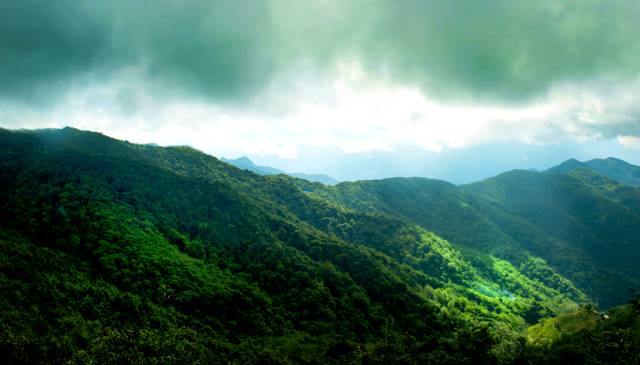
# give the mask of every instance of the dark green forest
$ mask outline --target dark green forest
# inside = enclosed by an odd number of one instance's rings
[[[421,177],[349,182],[329,186],[283,175],[263,176],[237,168],[191,148],[132,144],[95,133],[68,128],[53,130],[16,131],[0,129],[0,358],[8,364],[179,364],[192,363],[215,364],[640,364],[640,189],[629,182],[636,170],[623,171],[626,165],[617,164],[611,169],[578,166],[541,172],[513,171],[473,184],[458,186]]]

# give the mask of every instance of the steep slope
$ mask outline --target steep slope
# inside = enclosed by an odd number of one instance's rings
[[[215,354],[197,353],[189,355],[233,360],[232,353],[239,353],[237,362],[245,362],[241,356],[293,356],[297,350],[279,354],[268,354],[270,338],[289,336],[294,347],[298,331],[300,342],[321,334],[340,333],[353,340],[372,341],[388,320],[411,331],[441,331],[432,306],[408,288],[417,286],[415,274],[400,269],[379,252],[343,243],[305,225],[276,205],[263,203],[268,198],[259,192],[261,179],[187,148],[162,149],[131,145],[97,135],[68,129],[33,133],[3,132],[1,220],[4,230],[21,232],[2,246],[10,251],[21,245],[30,253],[34,248],[51,251],[80,272],[68,271],[60,264],[52,274],[43,252],[40,266],[6,264],[3,274],[10,282],[26,287],[21,295],[3,295],[10,313],[18,313],[24,307],[38,306],[34,310],[51,323],[48,337],[28,335],[35,327],[4,317],[3,346],[11,357],[43,362],[47,359],[84,356],[84,352],[65,353],[71,349],[96,352],[95,356],[111,356],[101,352],[102,343],[127,342],[128,330],[135,330],[133,341],[163,342],[160,334],[167,328],[179,334],[187,331],[188,338],[173,345],[193,348],[192,342],[203,341]],[[67,276],[81,276],[105,280],[86,284],[109,294],[101,297],[69,286]],[[69,304],[40,300],[50,281],[60,282],[60,298]],[[243,348],[244,339],[262,339],[257,350]],[[307,351],[309,358],[320,357],[328,345],[320,343],[317,351]],[[326,260],[337,256],[345,257],[340,270]],[[84,338],[67,338],[61,335],[70,327]],[[25,276],[39,278],[32,285],[20,279]],[[83,311],[86,305],[100,309],[99,313]],[[147,344],[135,342],[132,349],[145,349]],[[299,248],[313,249],[312,258]],[[62,323],[68,316],[73,322],[66,326]],[[420,318],[421,326],[411,324]],[[392,319],[387,313],[399,313]]]
[[[640,223],[640,216],[626,207],[593,190],[581,180],[570,175],[539,174],[523,171],[513,171],[485,181],[463,187],[466,191],[480,198],[481,207],[485,212],[495,208],[511,215],[508,220],[497,220],[512,237],[523,231],[522,227],[513,217],[526,221],[550,239],[544,240],[536,239],[523,244],[527,249],[551,263],[554,267],[606,307],[625,302],[628,290],[639,286],[640,270],[637,264],[640,260],[640,236],[637,228]]]
[[[435,232],[453,242],[482,249],[490,241],[494,247],[499,242],[505,243],[510,242],[510,238],[504,235],[490,220],[474,207],[470,205],[468,199],[459,188],[452,184],[443,181],[423,178],[393,178],[384,180],[361,181],[350,183],[341,183],[332,189],[324,188],[317,189],[313,192],[322,197],[353,208],[372,211],[380,211],[390,215],[398,216],[410,221]]]
[[[565,174],[570,172],[576,169],[586,169],[590,170],[591,168],[586,162],[582,162],[575,159],[570,159],[550,168],[545,171],[549,173],[560,174]]]
[[[528,344],[525,358],[532,364],[540,363],[559,364],[575,363],[586,364],[616,364],[623,365],[640,363],[640,354],[638,350],[640,346],[640,300],[636,297],[630,304],[613,308],[604,313],[599,313],[590,308],[585,308],[553,318],[546,319],[528,329]]]
[[[568,174],[575,177],[598,193],[631,210],[640,215],[640,187],[636,187],[628,185],[612,180],[605,176],[590,169],[576,169],[569,172]]]
[[[432,231],[457,245],[462,250],[473,249],[505,259],[519,267],[527,268],[535,262],[565,276],[604,307],[620,304],[627,300],[628,289],[638,287],[640,278],[637,264],[640,260],[640,239],[637,228],[640,224],[634,190],[618,194],[617,200],[607,196],[576,176],[553,173],[539,173],[528,171],[512,171],[484,181],[460,187],[440,181],[421,178],[401,178],[338,184],[334,187],[307,187],[315,196],[357,209],[382,212],[411,222]],[[530,270],[527,275],[545,282],[541,270]]]
[[[401,217],[382,212],[351,208],[311,194],[310,189],[324,186],[285,176],[261,176],[238,169],[188,147],[165,148],[121,142],[98,134],[67,128],[60,130],[20,131],[0,130],[0,304],[0,352],[10,362],[46,363],[71,361],[75,362],[250,363],[382,362],[469,363],[514,359],[519,349],[522,328],[540,318],[575,308],[585,295],[542,263],[519,267],[489,254],[463,250]],[[539,269],[544,282],[526,274]]]
[[[586,164],[596,171],[614,180],[627,185],[634,186],[640,186],[640,166],[636,166],[619,159],[610,157],[605,159],[596,159],[585,162]]]

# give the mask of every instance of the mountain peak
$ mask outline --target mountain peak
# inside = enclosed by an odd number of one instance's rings
[[[321,174],[295,173],[290,173],[273,167],[267,166],[256,165],[252,160],[245,156],[234,159],[229,159],[222,157],[221,160],[238,168],[251,171],[260,175],[272,175],[283,174],[303,179],[314,182],[319,182],[326,185],[333,185],[339,182],[327,175]]]
[[[254,165],[254,163],[252,160],[245,156],[242,156],[233,160],[234,161],[238,163],[249,164]]]
[[[604,159],[593,159],[585,162],[581,162],[575,159],[571,159],[564,162],[557,166],[548,169],[547,172],[559,174],[565,174],[577,169],[588,169],[598,173],[620,183],[632,186],[640,186],[640,167],[636,166],[618,158],[612,157],[608,157]]]
[[[588,165],[583,162],[579,161],[576,159],[572,158],[563,162],[562,163],[547,170],[547,172],[556,173],[567,173],[573,170],[580,168],[590,168]]]
[[[629,166],[633,166],[633,165],[621,159],[613,157],[608,157],[603,161],[606,161],[610,163],[613,163],[621,165]]]

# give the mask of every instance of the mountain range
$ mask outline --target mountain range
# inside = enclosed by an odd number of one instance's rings
[[[314,182],[318,182],[327,185],[334,185],[338,183],[338,181],[327,175],[323,174],[292,173],[285,172],[272,167],[256,165],[248,157],[244,156],[234,159],[229,159],[222,157],[220,160],[227,163],[244,170],[248,170],[256,173],[260,175],[272,175],[283,174]]]
[[[257,168],[248,158],[230,164],[191,148],[132,144],[95,133],[66,128],[45,130],[0,130],[0,354],[8,363],[417,363],[452,364],[505,363],[567,363],[567,358],[584,359],[584,363],[631,363],[638,360],[640,301],[629,292],[640,288],[640,190],[637,186],[638,167],[616,160],[569,161],[543,172],[516,170],[464,186],[426,178],[397,178],[324,184]]]
[[[585,161],[604,156],[616,156],[636,165],[640,165],[640,154],[632,149],[622,147],[617,141],[604,141],[585,143],[579,143],[566,141],[539,145],[511,141],[484,143],[432,151],[416,146],[402,145],[388,151],[378,151],[346,152],[329,148],[301,148],[296,151],[298,157],[280,157],[276,155],[249,155],[251,159],[261,165],[276,167],[285,171],[322,172],[340,181],[350,181],[404,177],[423,176],[447,181],[457,185],[475,182],[515,169],[534,169],[542,171],[563,161],[573,159]]]
[[[610,157],[605,159],[595,159],[583,162],[572,159],[566,161],[559,165],[548,170],[549,172],[558,173],[567,173],[577,169],[584,169],[594,171],[622,184],[638,187],[640,186],[640,167],[628,163],[616,158]]]

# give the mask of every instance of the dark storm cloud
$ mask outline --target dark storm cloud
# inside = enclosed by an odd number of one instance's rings
[[[4,96],[11,95],[26,96],[37,91],[38,87],[55,82],[67,77],[103,66],[105,62],[112,63],[114,55],[109,48],[109,29],[96,11],[80,2],[74,1],[43,2],[38,1],[1,1],[0,6],[0,95]]]
[[[116,1],[112,2],[82,1],[10,1],[0,2],[0,95],[7,97],[28,97],[69,87],[72,78],[89,73],[97,83],[109,77],[113,71],[129,66],[145,66],[146,77],[159,82],[162,87],[173,87],[178,91],[187,90],[223,98],[243,96],[264,85],[275,72],[271,54],[270,29],[266,23],[270,16],[265,2],[218,1],[214,2],[203,1],[184,3],[176,1]]]
[[[147,79],[164,92],[187,92],[216,99],[244,100],[263,88],[278,75],[302,69],[329,74],[340,60],[356,60],[373,77],[384,77],[396,82],[420,86],[428,95],[449,99],[484,98],[502,101],[521,100],[541,94],[557,82],[596,79],[616,81],[639,76],[640,46],[636,38],[640,31],[640,3],[636,1],[611,0],[527,1],[498,0],[424,1],[112,1],[46,1],[4,0],[0,5],[0,97],[21,98],[66,90],[75,76],[90,74],[97,83],[110,76],[112,72],[127,66],[141,66]]]
[[[406,83],[415,82],[434,94],[447,97],[484,96],[489,98],[514,99],[526,98],[545,91],[553,84],[563,81],[579,81],[597,78],[616,80],[638,76],[640,69],[640,45],[634,40],[640,32],[640,1],[626,1],[572,0],[566,1],[458,0],[454,1],[392,1],[380,3],[376,6],[367,6],[368,2],[346,2],[352,5],[347,11],[355,16],[348,19],[360,24],[359,34],[353,43],[355,55],[372,70],[384,65],[393,78]]]

